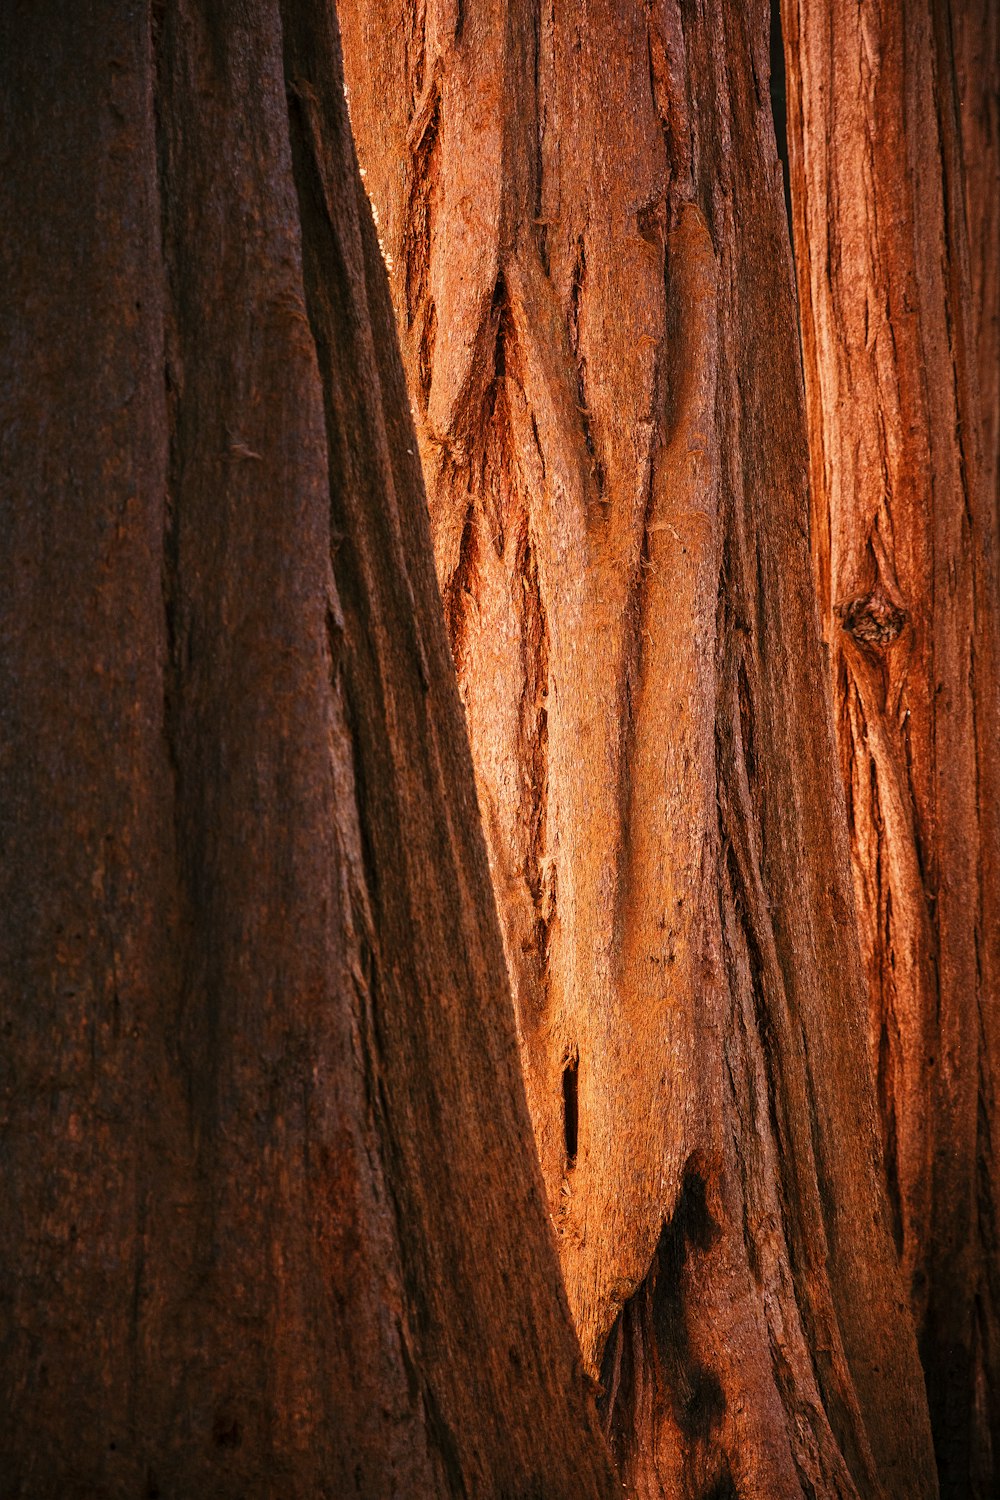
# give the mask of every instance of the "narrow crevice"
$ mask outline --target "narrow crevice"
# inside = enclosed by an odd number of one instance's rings
[[[467,616],[475,598],[479,551],[475,501],[470,501],[464,523],[457,566],[443,593],[444,612],[456,668],[461,673],[464,660]]]
[[[576,1166],[578,1151],[579,1125],[579,1056],[576,1050],[564,1062],[562,1078],[563,1121],[566,1170],[570,1171]]]
[[[539,1],[532,6],[531,25],[533,91],[535,118],[535,128],[533,133],[534,181],[534,218],[536,225],[541,225],[544,196],[544,170],[542,117],[541,48],[541,6]],[[544,225],[542,231],[540,238],[544,238]],[[547,259],[543,251],[543,261]]]
[[[433,366],[437,332],[436,306],[433,298],[428,298],[425,304],[418,351],[418,399],[422,410],[426,416],[433,375]]]
[[[518,376],[516,352],[516,335],[512,311],[504,277],[502,273],[498,276],[494,289],[491,307],[491,316],[495,324],[496,330],[494,353],[494,375],[497,379],[506,377],[508,373]],[[508,372],[509,361],[512,367]]]
[[[784,196],[790,239],[794,253],[794,240],[792,232],[792,213],[787,121],[787,88],[780,0],[771,0],[770,51],[770,96],[777,153],[781,164]]]
[[[884,1165],[891,1225],[897,1255],[902,1258],[904,1247],[904,1222],[899,1173],[899,1153],[895,1096],[895,1063],[887,1019],[883,1018],[880,1030],[876,1076],[877,1096],[883,1145]]]
[[[524,613],[521,642],[524,689],[521,702],[521,754],[532,771],[524,793],[524,820],[528,830],[525,875],[535,911],[535,946],[542,975],[547,970],[556,900],[556,867],[546,860],[548,829],[548,708],[550,647],[548,621],[527,514],[525,518],[517,552],[517,573],[524,585]]]
[[[438,172],[440,117],[440,96],[436,81],[431,81],[428,95],[411,127],[411,144],[408,171],[409,193],[405,220],[406,228],[404,243],[404,283],[407,326],[412,328],[424,307],[429,277],[433,218],[438,185]]]
[[[795,323],[795,343],[799,367],[799,377],[805,387],[805,358],[803,344],[802,311],[797,270],[798,256],[795,233],[790,178],[790,161],[788,131],[787,82],[784,39],[781,12],[781,0],[771,0],[770,49],[770,101],[777,154],[780,162],[789,247],[793,272],[792,281]],[[806,508],[807,541],[812,548],[812,529],[816,518],[811,505]],[[829,591],[827,578],[822,598]]]

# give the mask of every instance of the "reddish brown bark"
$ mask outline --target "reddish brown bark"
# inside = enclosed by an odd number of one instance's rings
[[[883,1192],[848,850],[810,575],[806,438],[788,232],[768,95],[768,13],[759,3],[537,5],[528,0],[392,5],[386,0],[346,0],[341,9],[352,120],[386,258],[428,487],[437,564],[471,737],[481,807],[513,985],[529,1100],[570,1300],[590,1370],[601,1373],[605,1419],[627,1490],[641,1496],[928,1496],[936,1491],[924,1394]]]
[[[795,228],[812,446],[812,539],[850,821],[855,883],[870,998],[869,1031],[900,1253],[920,1334],[943,1487],[949,1496],[994,1494],[1000,1458],[1000,1334],[996,1253],[997,1163],[992,1141],[1000,1044],[1000,803],[996,545],[997,425],[997,56],[995,7],[916,1],[881,8],[791,0],[785,7]]]
[[[0,574],[0,954],[3,1211],[0,1215],[0,1490],[6,1496],[611,1495],[612,1475],[567,1315],[531,1145],[503,960],[382,265],[357,185],[331,11],[323,4],[6,5],[0,21],[3,516]]]
[[[1000,172],[1000,9],[994,0],[964,0],[949,7],[955,91],[962,146],[962,177],[967,224],[972,324],[975,340],[979,389],[980,443],[983,485],[993,504],[992,527],[994,537],[1000,523],[1000,195],[997,191]]]

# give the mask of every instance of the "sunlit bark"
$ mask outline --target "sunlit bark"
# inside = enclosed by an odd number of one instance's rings
[[[549,6],[524,0],[413,4],[344,0],[341,10],[351,116],[387,263],[427,483],[437,564],[470,732],[481,807],[513,988],[530,1106],[572,1310],[625,1484],[638,1496],[932,1495],[935,1486],[924,1394],[883,1192],[844,806],[837,770],[809,559],[806,433],[788,230],[768,92],[768,12],[758,3]]]

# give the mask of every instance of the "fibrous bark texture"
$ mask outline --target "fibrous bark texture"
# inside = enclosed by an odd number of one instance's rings
[[[1000,813],[996,563],[998,338],[997,7],[910,0],[900,6],[785,0],[792,188],[812,454],[812,542],[849,818],[857,906],[869,989],[869,1032],[897,1243],[919,1331],[943,1490],[956,1496],[996,1494],[1000,1456],[1000,1291],[997,1263],[998,1164],[993,1139],[1000,1042]]]
[[[637,1496],[918,1496],[936,1492],[925,1399],[884,1193],[845,820],[810,573],[806,436],[787,223],[770,111],[768,14],[762,4],[714,0],[558,7],[529,0],[345,0],[340,9],[352,120],[387,263],[428,488],[436,559],[466,713],[515,1003],[531,1112],[573,1313],[626,1489]]]
[[[462,716],[441,615],[420,476],[383,270],[350,145],[333,14],[326,4],[173,0],[153,6],[98,0],[87,6],[7,4],[0,23],[3,524],[0,533],[0,954],[0,1167],[0,1494],[13,1497],[611,1496],[614,1481],[560,1285],[519,1073],[513,1017]]]

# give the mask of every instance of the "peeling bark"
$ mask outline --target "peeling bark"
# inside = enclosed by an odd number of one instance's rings
[[[505,969],[385,280],[350,141],[332,11],[323,3],[98,4],[5,7],[0,24],[3,255],[0,384],[4,512],[0,538],[0,844],[0,1155],[6,1200],[0,1218],[0,1490],[6,1496],[602,1496],[616,1488],[569,1320],[531,1143]]]
[[[485,0],[394,7],[385,0],[345,0],[341,11],[352,122],[387,264],[428,492],[437,566],[471,739],[478,791],[513,989],[529,1103],[570,1303],[626,1489],[637,1496],[931,1496],[936,1490],[922,1378],[896,1264],[866,1040],[866,988],[858,948],[847,838],[810,572],[806,434],[787,223],[768,92],[769,16],[761,4],[589,4],[585,9]],[[894,583],[871,577],[858,631],[895,629]]]
[[[792,183],[812,455],[812,542],[848,807],[857,905],[869,988],[869,1037],[901,1259],[920,1338],[944,1493],[957,1496],[995,1494],[1000,1453],[1000,1332],[996,1254],[997,1166],[992,1141],[1000,1042],[1000,885],[997,534],[997,85],[996,7],[916,1],[881,8],[785,0]]]

